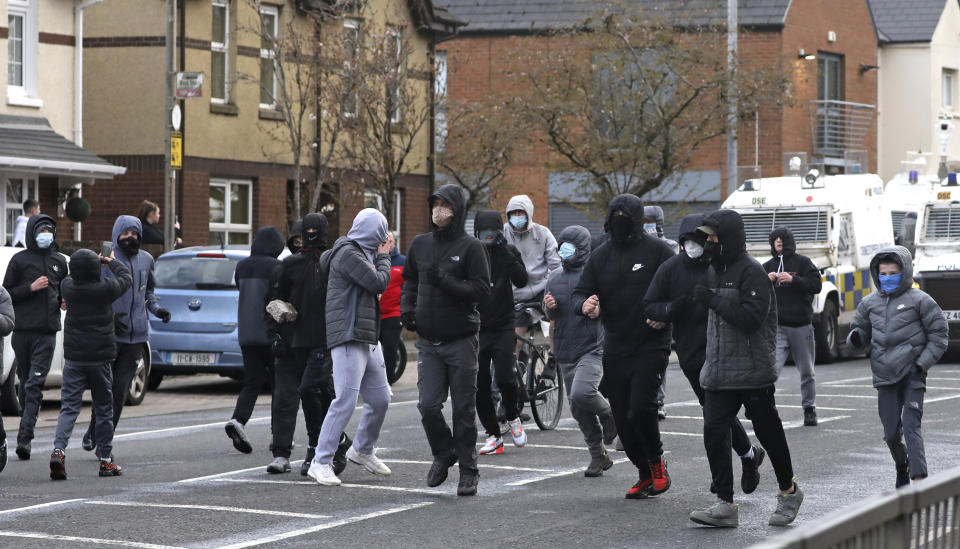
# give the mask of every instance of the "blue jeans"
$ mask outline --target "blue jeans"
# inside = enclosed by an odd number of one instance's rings
[[[65,450],[82,406],[82,394],[87,387],[91,390],[93,405],[93,415],[96,421],[95,438],[98,458],[105,459],[110,457],[112,452],[112,441],[114,434],[112,388],[112,361],[95,364],[79,364],[67,359],[63,371],[61,397],[61,409],[57,425],[54,447]]]

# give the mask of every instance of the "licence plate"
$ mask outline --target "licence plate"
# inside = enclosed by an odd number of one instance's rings
[[[170,363],[174,365],[188,366],[199,365],[210,365],[216,363],[216,353],[196,353],[174,352],[170,354]]]
[[[960,310],[952,310],[946,311],[942,311],[945,320],[950,321],[960,321]]]

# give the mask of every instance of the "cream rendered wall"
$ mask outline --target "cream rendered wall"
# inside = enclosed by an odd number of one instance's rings
[[[927,120],[932,122],[935,112],[931,109],[930,50],[927,44],[894,44],[881,47],[879,53],[879,67],[878,162],[879,176],[887,182],[901,170],[901,161],[906,159],[907,151],[931,151]]]
[[[931,43],[931,78],[933,83],[930,97],[934,108],[932,113],[934,117],[947,117],[951,118],[956,128],[949,145],[948,156],[953,159],[960,160],[960,100],[957,96],[957,89],[960,85],[956,81],[960,76],[960,3],[954,0],[949,0],[939,22]],[[942,93],[941,74],[943,68],[957,70],[954,86],[954,105],[952,111],[945,110],[942,106]],[[936,120],[932,120],[927,129],[930,137],[933,151],[939,154],[940,143],[938,137],[938,133],[934,127]]]

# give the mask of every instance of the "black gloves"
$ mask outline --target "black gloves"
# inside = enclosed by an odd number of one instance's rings
[[[156,316],[161,319],[163,323],[168,323],[171,318],[171,313],[166,308],[157,309]]]
[[[668,315],[671,317],[675,317],[685,311],[693,302],[693,297],[689,295],[684,295],[673,300],[668,307]]]
[[[279,334],[275,334],[272,338],[271,350],[273,354],[276,358],[282,358],[287,356],[287,349],[285,344],[282,338]]]
[[[412,310],[408,312],[402,313],[401,318],[401,323],[403,327],[412,332],[416,332],[416,321],[415,314]]]
[[[856,348],[861,349],[865,346],[863,340],[862,335],[859,329],[854,329],[850,331],[848,336],[848,340],[851,345]]]
[[[709,307],[712,300],[715,295],[714,291],[702,285],[698,285],[694,288],[693,301],[695,302]]]

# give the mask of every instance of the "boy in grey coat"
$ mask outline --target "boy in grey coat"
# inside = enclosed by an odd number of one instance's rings
[[[374,445],[378,439],[390,399],[390,392],[379,337],[380,311],[378,297],[389,285],[391,264],[387,242],[387,220],[377,209],[365,208],[358,213],[347,236],[338,239],[331,250],[325,251],[320,260],[320,269],[329,272],[325,313],[327,345],[332,357],[335,394],[323,422],[314,459],[307,474],[322,485],[335,486],[342,484],[331,466],[343,430],[352,416],[359,395],[363,397],[364,409],[353,444],[346,452],[347,459],[362,466],[375,475],[390,475],[390,469],[374,455]]]
[[[929,295],[913,287],[912,255],[902,245],[881,249],[870,262],[870,274],[877,290],[864,298],[857,307],[847,342],[855,348],[871,347],[870,359],[874,386],[878,392],[878,408],[886,442],[894,460],[897,474],[896,488],[927,477],[927,471],[921,427],[927,371],[944,353],[948,344],[948,326],[938,305]]]

